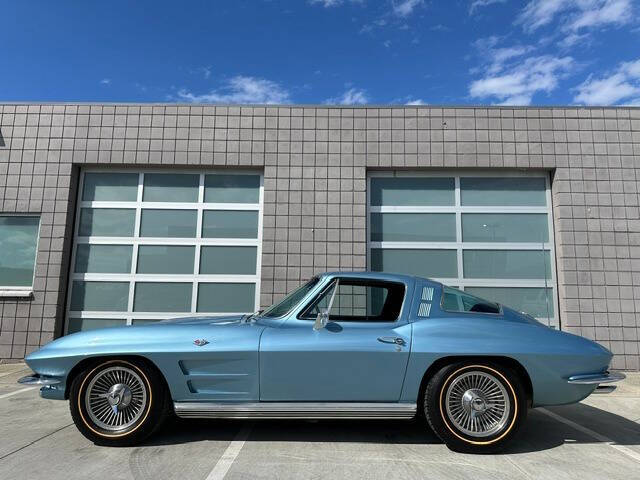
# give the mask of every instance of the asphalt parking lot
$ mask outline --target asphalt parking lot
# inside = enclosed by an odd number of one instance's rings
[[[39,399],[38,390],[15,384],[16,380],[30,371],[22,364],[0,365],[0,479],[86,479],[90,478],[199,480],[253,478],[311,478],[452,479],[618,479],[631,480],[640,477],[640,375],[631,373],[614,394],[594,395],[579,404],[531,411],[523,433],[509,450],[499,455],[476,456],[452,453],[421,423],[406,421],[228,421],[176,420],[169,423],[143,446],[128,448],[95,447],[74,428],[66,402]]]

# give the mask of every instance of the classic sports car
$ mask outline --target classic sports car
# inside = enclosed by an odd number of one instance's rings
[[[471,452],[492,452],[509,443],[525,420],[528,408],[577,402],[591,394],[599,384],[621,380],[625,375],[606,371],[613,355],[605,348],[585,338],[548,328],[529,316],[423,278],[379,273],[335,273],[316,276],[271,308],[250,315],[230,317],[184,318],[143,325],[81,332],[55,340],[25,358],[35,375],[21,379],[21,383],[43,385],[41,396],[52,399],[69,399],[72,417],[79,430],[89,439],[101,445],[131,445],[142,441],[157,429],[167,413],[190,418],[423,418],[452,450]]]

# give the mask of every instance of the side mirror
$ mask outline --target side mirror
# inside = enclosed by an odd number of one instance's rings
[[[326,327],[326,326],[329,321],[329,314],[327,310],[319,312],[315,320],[313,328],[316,331],[321,330],[321,329]]]

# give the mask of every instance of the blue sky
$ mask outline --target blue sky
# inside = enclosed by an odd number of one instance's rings
[[[0,40],[3,46],[0,70],[0,101],[113,101],[238,103],[433,104],[587,105],[640,104],[640,0],[376,0],[255,0],[181,1],[149,0],[71,1],[22,1],[5,2]]]

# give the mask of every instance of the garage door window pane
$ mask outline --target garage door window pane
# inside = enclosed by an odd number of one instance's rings
[[[259,203],[259,197],[260,177],[256,175],[243,175],[215,174],[215,175],[205,175],[205,190],[204,201],[207,203]]]
[[[0,216],[0,286],[13,287],[31,287],[33,282],[39,227],[39,217],[33,216]]]
[[[138,249],[138,258],[137,273],[148,274],[194,274],[194,268],[195,246],[171,246],[141,245]]]
[[[373,271],[380,271],[407,274],[435,278],[453,278],[457,277],[457,259],[455,250],[398,249],[371,249],[371,267]]]
[[[202,237],[207,238],[257,238],[258,234],[258,212],[254,211],[204,211],[203,216]]]
[[[132,251],[132,246],[128,245],[100,245],[78,244],[76,252],[75,273],[130,273],[131,269]]]
[[[109,208],[103,209],[82,208],[80,216],[80,221],[78,233],[79,236],[99,236],[122,237],[128,237],[133,236],[135,224],[135,210],[131,209],[113,209]]]
[[[201,248],[200,261],[200,274],[241,274],[254,275],[256,272],[257,248],[248,246],[204,246]]]
[[[198,202],[199,175],[183,174],[154,174],[148,173],[144,175],[144,182],[143,201],[154,202]]]
[[[143,209],[141,215],[141,220],[140,235],[143,237],[159,237],[182,238],[193,238],[196,236],[197,222],[197,214],[196,210],[169,210]]]
[[[461,205],[467,206],[546,206],[546,183],[544,178],[540,177],[485,178],[481,177],[462,177],[460,181],[461,193]]]
[[[454,205],[454,195],[455,187],[453,178],[433,178],[421,177],[411,178],[373,177],[371,181],[371,206],[441,206]]]
[[[371,213],[371,241],[431,242],[456,241],[456,235],[455,214],[401,213]]]
[[[126,311],[127,307],[129,288],[129,282],[94,282],[74,281],[72,289],[71,308],[72,311],[79,311],[83,310],[92,311]]]
[[[187,312],[191,311],[192,283],[181,283],[167,282],[163,283],[139,282],[135,284],[134,305],[134,311],[141,312]]]
[[[546,275],[550,279],[551,266],[549,252],[512,250],[465,250],[463,254],[464,278],[501,279],[544,279]]]
[[[101,328],[122,326],[126,326],[126,320],[122,319],[110,319],[88,318],[70,318],[68,324],[68,334]]]
[[[82,200],[86,201],[136,201],[138,188],[139,176],[137,173],[86,173],[84,177]]]
[[[554,316],[553,292],[551,288],[538,288],[484,287],[466,287],[464,291],[502,304],[515,310],[525,312],[537,318],[550,318]]]
[[[470,242],[519,242],[546,243],[549,239],[547,214],[474,214],[462,214],[462,227],[463,241]]]
[[[211,313],[239,313],[252,312],[255,308],[255,284],[251,283],[200,283],[198,289],[198,294],[197,311]]]

